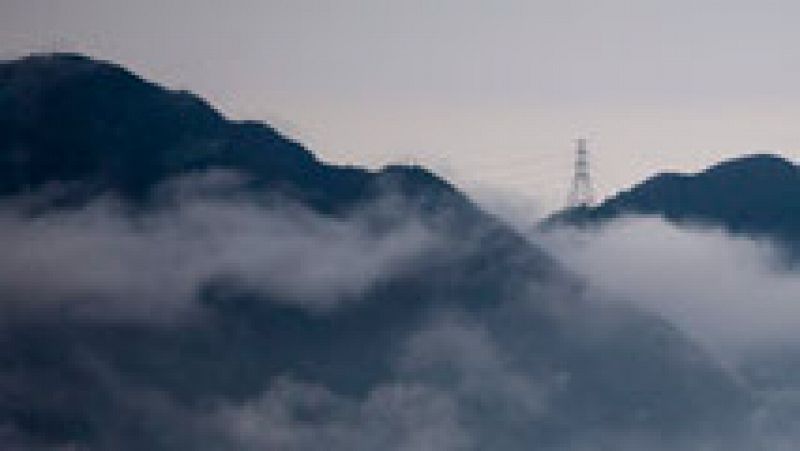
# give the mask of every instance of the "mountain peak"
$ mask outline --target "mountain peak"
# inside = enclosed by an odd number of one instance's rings
[[[67,52],[54,52],[52,53],[33,53],[14,60],[6,61],[2,63],[7,66],[22,67],[36,67],[43,69],[56,66],[62,69],[70,66],[75,67],[111,67],[121,71],[126,71],[122,67],[111,62],[92,58],[86,54]]]
[[[800,167],[780,156],[767,154],[754,154],[721,162],[695,174],[663,173],[652,177],[639,184],[608,199],[600,205],[580,214],[581,224],[603,221],[626,215],[656,215],[672,221],[711,224],[721,226],[733,232],[773,236],[785,239],[794,239],[800,237],[800,174]],[[554,216],[575,224],[570,215],[561,214]]]
[[[118,65],[111,62],[95,59],[82,54],[72,53],[38,53],[14,60],[0,61],[0,82],[4,85],[24,89],[23,93],[28,96],[39,94],[39,90],[57,87],[61,89],[74,87],[92,80],[101,80],[105,85],[112,81],[116,84],[125,83],[132,85],[144,85],[155,88],[154,84],[147,82],[130,71]]]
[[[253,187],[284,192],[327,211],[353,202],[374,192],[378,185],[387,185],[413,197],[440,198],[462,196],[450,184],[421,167],[390,166],[375,174],[362,169],[326,165],[317,160],[309,150],[262,122],[229,120],[198,96],[189,92],[172,90],[146,80],[116,64],[73,53],[33,54],[17,60],[0,62],[0,195],[36,190],[46,185],[70,186],[69,198],[80,200],[109,190],[131,199],[145,199],[151,188],[169,177],[214,168],[241,172],[253,181]]]
[[[779,179],[791,179],[798,176],[798,167],[787,159],[777,155],[769,154],[753,154],[721,162],[696,175],[709,179],[718,178],[716,179],[735,178],[740,182],[751,184],[774,183]]]

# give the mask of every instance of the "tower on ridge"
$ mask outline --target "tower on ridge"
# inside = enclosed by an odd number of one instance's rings
[[[594,194],[590,175],[587,146],[586,147],[587,140],[584,138],[575,139],[576,145],[575,154],[574,171],[571,189],[568,199],[567,208],[585,208],[591,206],[594,201]]]

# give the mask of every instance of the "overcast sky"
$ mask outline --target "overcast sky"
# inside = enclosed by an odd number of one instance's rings
[[[747,153],[769,151],[800,159],[800,2],[789,0],[681,0],[661,1],[586,0],[516,1],[428,0],[244,1],[0,0],[0,57],[10,58],[34,51],[78,51],[124,64],[142,75],[172,87],[192,89],[232,117],[265,120],[308,145],[325,160],[377,166],[388,162],[413,161],[427,165],[476,194],[505,192],[530,201],[532,211],[559,207],[565,200],[571,175],[572,139],[588,136],[597,191],[605,196],[660,170],[697,170],[720,159]]]

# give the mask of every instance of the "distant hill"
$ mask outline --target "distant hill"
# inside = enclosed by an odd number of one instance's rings
[[[724,227],[731,232],[775,237],[780,239],[797,240],[800,236],[800,167],[781,157],[770,155],[752,155],[722,162],[696,174],[663,173],[655,176],[606,200],[596,207],[564,211],[554,216],[550,221],[564,221],[570,223],[596,223],[628,215],[657,215],[674,222],[705,224]]]
[[[420,167],[389,166],[376,175],[362,169],[322,164],[305,148],[263,123],[229,121],[196,95],[185,91],[171,91],[145,80],[115,64],[97,61],[79,54],[46,54],[0,63],[0,195],[17,194],[57,183],[62,188],[64,200],[81,201],[98,194],[112,192],[133,200],[146,199],[152,188],[170,177],[214,168],[235,170],[249,177],[251,189],[281,193],[321,211],[340,210],[376,195],[387,182],[420,195],[424,191],[439,199],[460,202],[466,208],[465,199],[443,180]]]
[[[397,222],[419,219],[448,245],[426,254],[414,267],[388,275],[347,303],[348,307],[328,313],[304,310],[276,295],[267,297],[224,277],[205,281],[197,288],[197,304],[203,314],[196,320],[161,324],[74,318],[58,310],[48,315],[22,314],[6,306],[0,314],[0,444],[20,449],[61,445],[78,449],[226,449],[206,436],[215,430],[201,416],[221,404],[234,406],[268,395],[276,378],[290,377],[348,398],[340,413],[350,415],[382,383],[437,386],[457,401],[457,417],[477,436],[474,449],[530,449],[532,444],[557,446],[585,434],[645,431],[655,436],[729,435],[746,418],[754,401],[748,391],[688,339],[659,319],[620,304],[608,322],[580,281],[559,267],[548,254],[478,208],[454,187],[422,167],[394,166],[375,171],[324,164],[303,147],[263,123],[229,121],[193,93],[164,89],[116,65],[73,54],[41,55],[0,63],[0,202],[7,213],[15,200],[46,191],[51,202],[30,213],[30,220],[57,218],[45,224],[59,230],[59,213],[74,214],[110,197],[123,203],[136,229],[136,219],[176,208],[162,201],[159,188],[178,178],[220,169],[238,172],[247,180],[233,200],[276,197],[317,213],[320,222],[352,217],[373,203],[390,198],[388,212],[370,225],[370,234],[388,234]],[[438,371],[408,382],[396,359],[408,337],[422,326],[449,311],[467,324],[477,324],[498,348],[456,344],[441,356],[424,347],[413,365],[437,358]],[[325,419],[331,395],[284,411],[268,403],[262,414],[287,428],[264,432],[289,433]],[[539,389],[508,397],[532,380],[553,380],[546,410],[529,406]],[[11,292],[0,306],[28,303],[30,293]],[[432,338],[463,341],[464,330],[450,328]],[[180,234],[159,237],[161,247],[184,239]],[[80,256],[65,264],[90,264],[95,255]],[[287,272],[315,260],[287,261]],[[269,235],[249,246],[276,246]],[[82,305],[81,293],[70,293],[67,301]],[[407,406],[388,403],[386,416]],[[331,266],[352,265],[358,262],[336,259]],[[375,250],[369,247],[359,250],[365,259]],[[602,324],[602,331],[591,333],[593,323]],[[328,266],[320,277],[336,272]],[[347,425],[329,426],[335,433]]]

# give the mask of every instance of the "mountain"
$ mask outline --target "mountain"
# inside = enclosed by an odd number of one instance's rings
[[[74,447],[80,449],[320,449],[322,439],[328,449],[554,449],[568,445],[618,449],[617,441],[656,440],[659,446],[687,449],[687,440],[741,441],[756,401],[747,388],[674,327],[619,300],[602,299],[540,249],[479,208],[453,186],[421,167],[393,166],[377,171],[323,164],[305,148],[262,123],[230,121],[192,93],[167,90],[113,64],[74,54],[55,54],[0,63],[0,209],[2,320],[0,324],[0,444],[7,449]],[[218,174],[235,174],[234,182],[206,184]]]
[[[696,174],[665,173],[657,175],[604,201],[595,207],[564,212],[553,219],[571,222],[600,222],[627,215],[657,215],[674,222],[704,224],[724,227],[730,232],[774,237],[783,240],[796,241],[800,236],[800,172],[800,167],[778,156],[766,155],[753,155],[722,162]]]
[[[22,61],[0,63],[0,147],[0,193],[9,195],[59,182],[68,200],[78,200],[111,191],[130,199],[142,199],[161,181],[179,174],[222,168],[243,172],[251,179],[251,187],[282,192],[320,210],[329,211],[342,208],[369,197],[384,179],[394,179],[407,188],[431,188],[454,199],[452,187],[429,172],[413,167],[389,167],[375,177],[361,169],[324,165],[299,144],[286,138],[264,123],[228,121],[199,97],[185,91],[169,91],[144,80],[125,69],[110,63],[99,63],[81,54],[32,55]]]
[[[615,220],[629,216],[653,216],[662,218],[674,224],[718,228],[731,234],[771,240],[780,259],[781,277],[794,278],[800,256],[800,166],[784,158],[775,155],[757,154],[724,161],[695,174],[665,173],[656,175],[633,187],[609,198],[597,206],[569,209],[556,213],[542,223],[542,229],[552,229],[564,224],[591,228],[611,223]],[[792,395],[800,386],[797,369],[800,365],[800,348],[790,339],[783,343],[773,342],[771,347],[761,346],[757,352],[743,352],[736,364],[739,372],[751,386],[765,393],[778,393],[774,397],[797,411],[797,399]],[[763,290],[770,295],[779,288],[766,285]],[[771,269],[763,271],[771,275]]]

